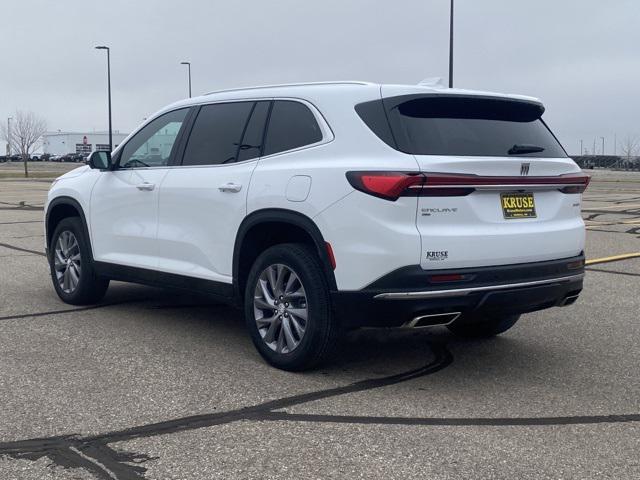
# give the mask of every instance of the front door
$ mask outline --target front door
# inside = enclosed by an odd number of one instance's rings
[[[158,202],[159,188],[175,153],[178,138],[189,109],[181,109],[163,115],[153,120],[132,137],[114,157],[116,164],[114,171],[103,171],[91,194],[90,223],[94,260],[135,267],[156,269],[158,263],[156,243],[158,216]]]

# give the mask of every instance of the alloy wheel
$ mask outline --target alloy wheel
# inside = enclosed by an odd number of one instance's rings
[[[79,244],[75,236],[71,231],[65,230],[59,236],[54,251],[54,268],[59,287],[65,293],[70,294],[74,292],[78,286],[81,274],[81,256]]]
[[[261,274],[256,285],[254,296],[254,316],[260,336],[269,348],[278,353],[290,353],[296,349],[304,336],[307,327],[308,311],[307,299],[304,287],[298,275],[290,268],[281,264],[269,265]]]

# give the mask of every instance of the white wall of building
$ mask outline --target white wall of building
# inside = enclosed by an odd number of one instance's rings
[[[84,153],[97,150],[108,150],[109,138],[108,132],[48,132],[43,135],[42,148],[42,153],[54,155],[64,155],[70,153]],[[127,134],[113,132],[113,147],[114,149],[126,138]],[[82,142],[86,136],[86,145]]]

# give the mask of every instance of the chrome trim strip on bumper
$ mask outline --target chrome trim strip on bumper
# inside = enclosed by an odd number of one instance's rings
[[[479,292],[501,290],[511,289],[559,283],[566,283],[584,278],[584,273],[580,274],[549,279],[507,284],[492,285],[476,287],[444,290],[423,291],[413,292],[398,292],[382,293],[374,296],[374,299],[391,300],[423,299],[453,297],[466,295]]]

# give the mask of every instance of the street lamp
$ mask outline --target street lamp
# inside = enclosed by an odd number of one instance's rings
[[[95,49],[106,50],[107,54],[107,62],[108,84],[108,104],[109,126],[109,150],[111,151],[113,150],[112,133],[112,124],[111,101],[111,96],[110,73],[110,48],[106,46],[96,46]]]
[[[181,65],[187,65],[188,67],[188,83],[189,97],[190,99],[192,95],[191,84],[191,63],[189,62],[181,62]]]
[[[450,5],[450,34],[449,57],[449,88],[453,88],[453,49],[454,45],[453,40],[454,18],[454,0],[451,0]]]

